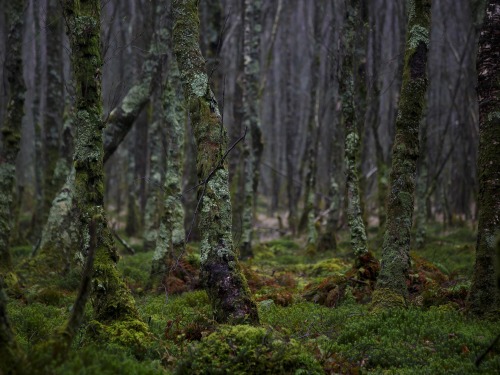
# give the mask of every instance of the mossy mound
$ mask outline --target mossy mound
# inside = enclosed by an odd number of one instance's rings
[[[313,355],[306,351],[303,346],[293,339],[286,340],[273,331],[260,327],[255,327],[243,325],[235,326],[222,326],[215,332],[205,337],[198,343],[191,346],[185,358],[179,362],[175,371],[176,374],[323,374],[322,368]]]
[[[130,350],[139,358],[143,357],[149,348],[153,343],[153,336],[149,331],[147,325],[138,319],[126,319],[124,320],[116,320],[107,325],[101,323],[95,320],[91,321],[89,324],[87,332],[94,342],[110,343],[120,345]]]

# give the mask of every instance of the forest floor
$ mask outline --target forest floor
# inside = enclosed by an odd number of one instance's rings
[[[340,232],[338,250],[315,254],[306,253],[302,243],[285,236],[256,245],[254,259],[242,263],[248,282],[258,304],[261,323],[260,327],[237,326],[231,327],[218,325],[213,321],[207,296],[199,287],[198,277],[199,257],[196,244],[188,244],[186,252],[166,281],[167,290],[154,293],[146,289],[153,252],[141,252],[137,245],[135,255],[123,254],[119,267],[136,300],[139,311],[154,337],[144,350],[139,353],[116,344],[90,342],[86,331],[91,314],[91,306],[87,306],[86,321],[80,331],[69,359],[62,365],[53,369],[53,374],[153,374],[168,373],[191,374],[324,374],[500,374],[500,343],[487,352],[489,346],[500,332],[500,322],[471,318],[465,314],[465,301],[469,287],[474,257],[475,236],[471,229],[464,227],[446,229],[436,225],[429,229],[427,244],[424,249],[412,252],[412,265],[409,284],[411,306],[403,310],[372,310],[369,303],[373,280],[368,269],[353,270],[347,233]],[[54,285],[54,293],[33,294],[30,298],[10,299],[8,312],[20,343],[29,352],[38,343],[46,340],[68,315],[76,292],[68,290],[68,282]],[[14,256],[18,262],[30,253],[29,247],[14,248]],[[380,249],[380,238],[374,231],[370,236],[371,249]],[[474,363],[483,353],[487,353],[479,365]]]

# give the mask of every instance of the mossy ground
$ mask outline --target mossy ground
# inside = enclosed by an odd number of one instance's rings
[[[89,331],[93,326],[91,305],[87,306],[84,324],[76,338],[69,358],[64,364],[50,370],[53,374],[107,374],[122,373],[145,374],[177,373],[182,374],[205,373],[209,374],[284,373],[308,374],[323,373],[449,374],[468,373],[495,374],[500,372],[500,343],[493,347],[478,368],[474,363],[500,332],[500,322],[473,319],[467,315],[464,307],[473,264],[475,236],[472,230],[465,227],[446,229],[436,226],[428,229],[428,243],[423,249],[412,253],[412,266],[409,283],[410,299],[408,309],[374,310],[370,306],[372,287],[368,278],[359,269],[353,272],[354,261],[349,249],[348,233],[340,233],[337,250],[311,256],[299,242],[286,237],[257,245],[254,258],[242,264],[251,290],[258,303],[261,326],[256,328],[245,326],[228,327],[215,322],[206,293],[196,284],[188,282],[196,273],[183,276],[185,269],[196,270],[200,263],[196,245],[190,245],[180,263],[185,268],[173,270],[171,276],[178,279],[177,290],[149,291],[147,286],[153,252],[138,252],[134,255],[124,255],[119,263],[120,271],[134,295],[141,318],[148,326],[153,337],[140,353],[126,347],[93,338]],[[32,356],[37,345],[47,339],[68,316],[73,302],[74,294],[58,282],[35,298],[32,291],[20,299],[10,299],[8,312],[21,346]],[[28,248],[15,248],[13,254],[14,261],[19,262],[30,253]]]

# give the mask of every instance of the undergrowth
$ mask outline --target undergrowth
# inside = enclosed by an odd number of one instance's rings
[[[145,353],[134,353],[131,348],[91,340],[92,305],[87,306],[84,322],[66,362],[52,370],[52,374],[160,374],[164,373],[193,374],[463,374],[500,374],[500,344],[493,347],[478,367],[474,363],[500,332],[500,322],[477,320],[467,316],[464,306],[469,286],[474,254],[475,235],[466,228],[445,231],[440,228],[429,228],[426,246],[421,250],[413,251],[409,285],[411,303],[409,309],[372,312],[369,307],[371,284],[353,273],[348,242],[340,240],[337,250],[312,255],[305,252],[303,245],[288,238],[279,239],[255,246],[255,258],[243,263],[244,272],[259,307],[261,327],[218,325],[213,318],[206,293],[193,283],[188,292],[150,291],[147,286],[153,252],[139,252],[134,255],[123,255],[118,266],[124,279],[133,292],[142,321],[148,326],[153,338]],[[29,356],[40,342],[44,342],[69,315],[76,292],[56,279],[52,287],[31,286],[24,297],[9,300],[8,313],[18,340]],[[195,268],[200,265],[194,246],[186,254],[185,261]],[[29,248],[23,247],[13,251],[17,263],[29,254]]]

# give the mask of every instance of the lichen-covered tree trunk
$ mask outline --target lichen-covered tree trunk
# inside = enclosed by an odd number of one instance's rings
[[[81,251],[85,256],[88,252],[90,244],[89,226],[91,222],[95,223],[96,249],[92,289],[95,321],[92,325],[92,332],[112,340],[125,340],[132,330],[136,336],[147,333],[147,327],[140,321],[132,295],[119,276],[116,266],[118,258],[111,234],[107,224],[103,201],[104,197],[103,148],[102,132],[103,128],[101,94],[100,13],[100,0],[64,0],[63,7],[71,49],[71,57],[73,76],[75,83],[75,114],[74,121],[76,132],[74,157],[75,179],[74,197],[82,239]]]
[[[22,65],[22,42],[24,10],[26,5],[24,0],[6,2],[6,17],[9,21],[9,31],[7,39],[6,59],[4,67],[7,80],[9,86],[7,111],[1,128],[2,136],[2,144],[0,150],[0,275],[12,270],[12,263],[9,245],[9,240],[12,228],[12,214],[13,192],[15,180],[15,161],[20,148],[20,143],[22,120],[24,112],[25,86]]]
[[[173,16],[174,20],[173,39],[174,49],[182,79],[187,106],[191,119],[198,152],[197,161],[198,177],[201,183],[199,191],[201,200],[200,223],[202,238],[200,249],[201,253],[201,278],[211,302],[215,318],[220,322],[235,323],[249,322],[258,323],[258,312],[234,250],[231,229],[231,207],[228,174],[224,159],[227,145],[227,136],[222,121],[217,102],[211,89],[205,67],[205,62],[199,47],[199,20],[196,0],[173,0]]]
[[[149,134],[150,162],[148,184],[148,193],[144,216],[143,245],[145,252],[155,248],[161,212],[161,198],[162,166],[161,160],[163,153],[160,124],[159,121],[154,121],[149,128]]]
[[[240,258],[247,258],[252,257],[253,222],[255,211],[259,178],[260,162],[263,150],[262,133],[260,126],[259,111],[258,89],[260,74],[260,60],[261,14],[260,10],[261,6],[261,0],[244,0],[244,47],[243,102],[243,125],[248,131],[249,139],[245,143],[243,152],[245,167],[244,199],[242,223],[242,236],[240,248]]]
[[[54,199],[46,222],[44,226],[37,256],[30,262],[29,271],[25,274],[29,277],[45,277],[49,274],[45,273],[46,266],[63,274],[67,272],[75,254],[75,250],[80,242],[76,209],[73,203],[74,189],[74,167],[71,167],[65,184]],[[161,61],[162,56],[165,52],[165,38],[162,33],[158,33],[157,37],[153,38],[150,48],[148,57],[142,67],[142,73],[137,81],[129,90],[123,99],[111,112],[107,119],[103,135],[104,145],[104,163],[111,157],[121,143],[132,126],[138,115],[149,101],[151,94],[156,86],[158,81],[152,78],[157,74]],[[62,133],[65,138],[65,146],[69,143],[72,133],[67,129]],[[72,126],[70,118],[65,125]],[[63,150],[61,154],[66,155],[67,151]],[[71,114],[71,119],[75,114]]]
[[[347,213],[351,239],[351,246],[356,257],[359,257],[368,252],[366,230],[362,215],[358,173],[359,166],[358,162],[360,150],[360,139],[357,124],[357,120],[354,96],[354,86],[355,82],[354,71],[354,35],[356,31],[357,19],[359,11],[359,2],[354,0],[346,10],[346,22],[343,39],[344,51],[345,55],[343,59],[341,85],[340,90],[342,93],[342,116],[345,127],[345,151],[347,202]]]
[[[479,195],[478,199],[479,211],[478,231],[476,249],[476,258],[472,284],[468,300],[469,311],[477,315],[498,315],[500,308],[500,291],[495,274],[495,264],[499,264],[496,258],[500,256],[495,247],[495,242],[500,234],[500,93],[500,0],[491,0],[487,2],[485,19],[480,34],[477,64],[478,80],[477,91],[479,103],[480,122],[479,127],[479,156],[478,161],[479,183]]]
[[[163,107],[162,120],[168,134],[168,144],[164,188],[164,206],[154,254],[153,257],[150,278],[152,288],[156,290],[168,272],[168,267],[170,260],[180,257],[184,249],[185,237],[184,225],[185,215],[184,208],[181,200],[183,169],[185,112],[182,99],[182,88],[176,62],[172,58],[169,63],[168,74],[163,94]]]
[[[0,360],[0,374],[24,374],[24,354],[18,344],[13,331],[10,325],[7,314],[7,297],[4,291],[4,285],[3,278],[0,274]]]
[[[55,174],[59,155],[60,133],[62,130],[64,110],[63,54],[63,44],[62,40],[63,32],[63,25],[62,14],[59,0],[48,0],[46,27],[47,35],[47,48],[46,52],[47,60],[47,85],[45,89],[46,104],[44,113],[43,126],[43,185],[42,189],[43,195],[43,203],[42,212],[39,212],[42,222],[46,221],[52,202],[58,191],[64,183],[65,175],[62,179]]]
[[[390,174],[390,190],[387,203],[387,217],[386,230],[383,244],[381,269],[373,299],[374,306],[381,307],[405,306],[408,293],[406,281],[410,264],[409,247],[413,213],[416,166],[419,153],[419,126],[425,101],[425,96],[427,85],[427,77],[426,70],[430,23],[430,0],[414,0],[410,2],[408,28],[405,51],[405,61],[402,86],[396,123],[396,131],[392,154],[392,170]]]

